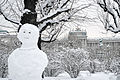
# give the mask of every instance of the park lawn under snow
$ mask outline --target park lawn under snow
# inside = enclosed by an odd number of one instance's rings
[[[86,76],[83,77],[84,80],[116,80],[116,76],[112,73],[106,74],[108,73],[99,72],[97,73]]]
[[[112,73],[108,73],[98,72],[99,73],[91,74],[84,74],[86,73],[80,74],[82,75],[77,77],[79,78],[69,78],[64,76],[62,77],[47,77],[43,80],[116,80],[116,76]],[[9,79],[3,78],[0,79],[1,80],[7,80]]]

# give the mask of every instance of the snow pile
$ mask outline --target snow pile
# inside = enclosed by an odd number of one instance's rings
[[[66,72],[64,72],[60,74],[56,77],[65,77],[70,78],[70,75]]]
[[[79,73],[79,77],[80,76],[86,77],[91,75],[89,71],[80,71]]]

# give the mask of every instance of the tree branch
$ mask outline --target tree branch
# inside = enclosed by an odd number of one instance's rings
[[[66,0],[65,4],[64,2],[63,5],[60,7],[62,8],[71,0]]]
[[[120,8],[120,1],[116,0],[114,0],[118,5]]]
[[[117,23],[118,23],[116,15],[115,15],[113,10],[110,9],[110,11],[107,7],[107,5],[104,5],[106,4],[105,0],[104,0],[104,4],[102,4],[99,2],[98,3],[101,8],[105,10],[104,11],[109,13],[113,18],[116,28],[118,28],[119,27]]]
[[[0,14],[2,14],[4,18],[8,21],[18,25],[20,25],[20,23],[13,21],[7,18],[1,10],[0,9]]]
[[[9,0],[3,0],[5,1],[1,0],[3,1],[0,5],[0,6],[4,6],[8,1]]]
[[[67,12],[71,9],[62,9],[58,10],[52,14],[44,17],[36,23],[38,24],[43,23],[43,22],[48,20],[51,19],[55,18],[55,17],[64,12]]]
[[[47,41],[43,40],[40,41],[43,42],[50,43],[55,41],[57,39],[51,40],[51,39]]]
[[[115,30],[110,28],[106,29],[112,32],[116,33],[120,32],[120,30]],[[111,25],[110,27],[112,27]]]
[[[44,40],[41,40],[42,42],[47,42],[47,43],[53,42],[58,39],[57,38],[64,24],[63,25],[61,25],[61,27],[51,36],[50,40],[47,40],[47,41]],[[56,36],[56,37],[55,37]],[[55,38],[54,37],[55,37]],[[53,39],[54,38],[54,39]]]

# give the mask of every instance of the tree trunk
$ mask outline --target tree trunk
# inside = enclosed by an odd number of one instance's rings
[[[24,8],[25,12],[21,18],[21,19],[20,23],[23,24],[28,23],[33,24],[37,26],[36,22],[37,18],[37,14],[35,10],[36,9],[36,5],[38,0],[24,0]]]
[[[38,47],[41,51],[41,34],[40,34],[38,42]]]
[[[32,24],[38,26],[36,23],[37,21],[36,22],[37,18],[37,14],[35,10],[36,9],[36,5],[38,1],[39,0],[24,0],[24,7],[25,13],[24,13],[22,17],[21,15],[21,21],[20,22],[22,25],[26,23]],[[38,46],[41,51],[41,34],[38,41]],[[19,32],[19,30],[21,26],[20,26],[18,30]]]

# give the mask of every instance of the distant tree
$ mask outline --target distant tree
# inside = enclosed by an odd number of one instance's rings
[[[7,72],[8,69],[6,68],[8,68],[7,65],[8,52],[10,48],[10,47],[5,45],[1,45],[0,50],[0,77],[5,78],[6,77],[8,73]]]
[[[114,58],[111,62],[110,67],[109,66],[110,71],[118,75],[120,74],[120,57],[116,57],[118,58]]]
[[[47,67],[46,68],[44,74],[45,72],[45,76],[46,76],[49,77],[47,76],[51,77],[55,77],[60,73],[62,72],[60,71],[64,70],[62,68],[61,59],[64,54],[65,56],[65,51],[61,50],[60,45],[58,48],[56,41],[49,43],[42,43],[42,50],[44,50],[44,53],[45,51],[48,57],[49,62]]]
[[[79,49],[66,49],[66,54],[63,55],[65,56],[61,59],[62,61],[62,65],[64,69],[72,78],[76,78],[78,76],[79,72],[79,71],[83,69],[84,70],[85,69],[85,65],[88,66],[89,66],[89,52],[86,51],[82,49],[78,48]]]
[[[15,36],[11,37],[8,36],[10,35],[2,35],[0,38],[0,77],[5,78],[8,74],[8,65],[7,60],[9,55],[14,49],[18,47],[19,44],[18,43],[17,44],[18,40],[17,41]],[[12,41],[11,42],[11,40],[12,40]]]
[[[58,42],[57,41],[50,43],[49,42],[49,46],[46,42],[45,44],[47,45],[43,45],[47,47],[43,48],[42,48],[45,52],[46,50],[47,56],[48,54],[49,63],[45,71],[46,76],[54,76],[54,77],[58,75],[60,73],[62,72],[60,71],[66,71],[72,78],[76,78],[78,75],[80,70],[85,70],[89,68],[89,52],[88,52],[83,49],[77,48],[75,45],[75,49],[73,46],[72,49],[70,45],[69,47],[69,41],[67,44],[65,40],[65,44],[64,41],[56,43],[54,42]]]

